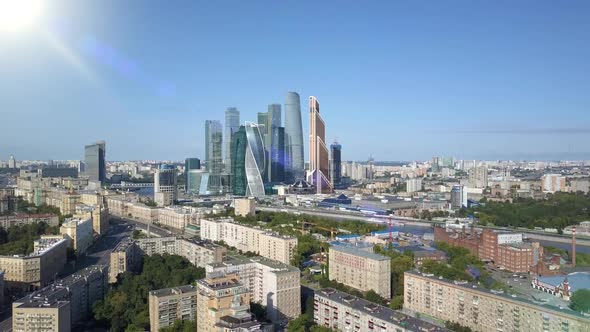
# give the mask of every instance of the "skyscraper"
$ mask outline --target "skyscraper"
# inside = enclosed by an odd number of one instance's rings
[[[196,158],[186,158],[185,161],[185,171],[184,175],[185,179],[185,187],[187,192],[188,192],[189,184],[189,176],[190,170],[199,170],[201,167],[200,163],[200,159]]]
[[[308,175],[308,181],[316,186],[317,193],[329,193],[333,191],[332,183],[330,179],[329,168],[329,152],[325,142],[325,124],[320,115],[319,108],[319,102],[316,97],[311,96],[309,97],[310,119],[310,124],[309,128],[310,132],[310,163]]]
[[[304,152],[302,122],[301,117],[300,96],[295,92],[288,92],[286,97],[285,108],[285,176],[287,181],[300,180],[304,178]]]
[[[266,136],[268,124],[268,113],[266,112],[258,112],[257,115],[257,123],[262,137],[264,142],[266,140]]]
[[[12,169],[16,168],[16,160],[14,156],[15,155],[10,155],[8,162],[8,168]]]
[[[232,178],[232,186],[234,195],[261,197],[265,194],[262,176],[266,165],[266,156],[263,141],[259,126],[251,122],[246,122],[233,137],[232,142],[232,173],[234,174]]]
[[[174,203],[177,199],[177,168],[173,165],[167,165],[163,164],[156,171],[154,175],[154,201],[160,206],[168,206]]]
[[[105,159],[106,151],[106,145],[105,141],[97,141],[96,143],[89,145],[85,146],[85,175],[92,181],[103,183],[106,179],[106,163]]]
[[[337,185],[341,183],[342,174],[341,167],[341,150],[342,146],[336,141],[330,146],[331,153],[330,168],[330,177],[332,181],[333,186]]]
[[[222,155],[222,129],[220,121],[216,120],[206,120],[205,125],[205,147],[206,161],[207,163],[206,168],[209,174],[209,190],[213,193],[218,193],[224,189],[222,187],[221,174],[223,170]]]
[[[265,145],[267,152],[267,168],[265,174],[265,180],[269,182],[280,182],[286,180],[284,175],[285,159],[285,152],[284,127],[281,127],[281,104],[271,104],[268,106],[266,136]]]
[[[224,164],[226,172],[231,174],[231,143],[232,135],[238,131],[240,124],[240,114],[237,108],[233,107],[228,107],[225,112],[225,126],[224,149]]]

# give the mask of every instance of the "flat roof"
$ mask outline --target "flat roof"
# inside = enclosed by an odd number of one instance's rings
[[[367,258],[369,259],[382,261],[386,260],[390,260],[390,258],[389,257],[378,254],[364,250],[352,246],[340,245],[342,244],[331,245],[330,250],[334,250],[352,255]]]
[[[185,294],[191,292],[195,292],[197,291],[196,286],[188,284],[190,285],[185,285],[169,288],[150,291],[149,294],[157,297],[161,297],[173,295]]]
[[[399,311],[393,310],[387,307],[381,306],[363,299],[354,296],[347,293],[341,292],[331,288],[325,288],[315,293],[315,294],[356,310],[360,311],[367,315],[378,318],[378,319],[398,325],[409,331],[424,331],[437,332],[450,331],[450,330],[405,314]]]
[[[238,255],[229,256],[222,262],[217,263],[213,263],[207,264],[215,268],[221,268],[226,267],[237,266],[252,263],[259,263],[266,266],[270,267],[274,273],[289,272],[301,272],[298,268],[278,261],[266,258],[261,256],[251,257],[242,256]]]

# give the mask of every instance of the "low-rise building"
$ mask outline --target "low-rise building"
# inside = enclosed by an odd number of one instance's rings
[[[14,302],[12,306],[13,310],[12,327],[13,331],[25,332],[32,331],[69,331],[77,324],[87,321],[92,316],[92,307],[95,302],[103,299],[107,291],[107,267],[95,265],[84,269]]]
[[[354,331],[363,332],[386,331],[404,332],[409,331],[424,332],[422,331],[435,332],[449,331],[447,329],[393,310],[336,290],[329,288],[314,292],[314,320],[317,325],[329,328],[338,331]]]
[[[445,321],[457,322],[474,330],[485,332],[500,331],[520,331],[524,332],[543,331],[588,331],[590,327],[590,319],[572,310],[565,308],[552,307],[548,305],[536,304],[523,298],[485,289],[475,284],[450,280],[410,271],[404,273],[404,309],[423,314]]]
[[[267,318],[277,323],[296,318],[301,315],[300,284],[300,270],[295,267],[262,257],[251,257],[233,256],[222,262],[207,265],[206,270],[208,274],[222,273],[227,274],[238,274],[243,285],[247,287],[251,295],[251,300],[265,306],[267,310]]]
[[[391,261],[389,257],[377,254],[370,251],[357,248],[355,244],[350,245],[342,244],[338,244],[330,246],[329,255],[329,274],[330,280],[334,280],[350,287],[363,291],[367,291],[372,290],[384,298],[391,298]]]
[[[61,272],[67,260],[66,251],[68,244],[68,240],[61,238],[42,238],[34,242],[34,249],[32,253],[27,255],[0,256],[0,271],[4,271],[6,287],[10,289],[32,290],[47,285],[52,282],[57,274]]]
[[[150,327],[150,331],[157,332],[166,327],[173,325],[176,320],[190,320],[194,321],[196,317],[197,297],[197,290],[195,286],[191,285],[185,285],[176,287],[151,291],[149,293],[148,306],[149,304]]]
[[[93,236],[92,219],[87,219],[67,218],[64,222],[60,228],[60,233],[66,238],[70,241],[70,247],[76,250],[76,255],[81,255],[85,253],[88,248],[92,245],[94,237]]]
[[[242,216],[248,216],[255,215],[256,206],[256,202],[254,198],[235,198],[234,203],[235,215]]]
[[[293,257],[295,248],[297,245],[297,238],[288,236],[282,236],[257,227],[250,227],[246,225],[237,223],[231,218],[223,219],[201,219],[201,238],[213,241],[224,241],[229,247],[234,247],[243,252],[252,252],[264,257],[282,262],[288,265]]]

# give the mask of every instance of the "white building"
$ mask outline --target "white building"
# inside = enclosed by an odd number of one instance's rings
[[[422,190],[422,179],[420,178],[411,178],[406,181],[406,191],[409,193],[417,192]]]
[[[542,188],[543,192],[558,192],[565,191],[566,183],[566,177],[559,174],[546,174],[541,178]]]
[[[70,244],[73,249],[76,250],[76,254],[79,255],[85,253],[88,248],[92,245],[93,241],[93,228],[92,219],[88,218],[84,219],[70,218],[66,219],[60,228],[60,233],[70,240]]]

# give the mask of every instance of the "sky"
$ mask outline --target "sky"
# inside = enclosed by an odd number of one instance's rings
[[[181,160],[187,157],[204,157],[204,123],[208,118],[223,121],[226,107],[238,107],[242,121],[256,121],[256,113],[265,111],[269,103],[284,103],[287,90],[301,94],[306,157],[308,152],[308,96],[316,96],[322,105],[320,111],[326,123],[326,142],[337,140],[342,144],[342,160],[426,160],[436,155],[454,156],[459,159],[590,159],[590,1],[505,1],[501,0],[361,1],[300,1],[95,0],[47,0],[36,23],[20,31],[0,31],[0,159],[7,160],[11,153],[18,159],[82,159],[84,146],[97,140],[107,141],[107,160]]]

